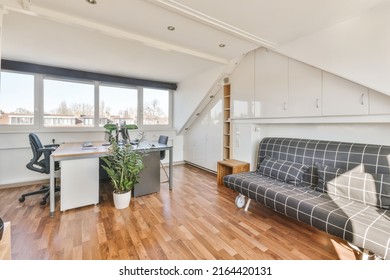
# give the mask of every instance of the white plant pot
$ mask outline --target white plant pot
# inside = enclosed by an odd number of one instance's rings
[[[130,205],[131,197],[131,191],[124,193],[119,193],[113,192],[113,196],[114,204],[117,209],[122,209],[126,208]]]

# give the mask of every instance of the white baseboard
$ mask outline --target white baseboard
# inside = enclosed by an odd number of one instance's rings
[[[196,164],[191,162],[185,161],[184,161],[185,163],[196,167],[203,170],[207,171],[214,174],[217,174],[217,172],[212,170]]]
[[[29,185],[44,184],[48,184],[49,182],[49,180],[47,179],[43,179],[39,180],[29,181],[13,183],[0,185],[0,189],[12,188],[25,186]]]

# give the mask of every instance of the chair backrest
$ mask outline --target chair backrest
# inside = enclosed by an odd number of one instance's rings
[[[40,161],[41,155],[42,157],[43,152],[38,150],[44,147],[41,142],[37,135],[34,133],[30,133],[29,136],[29,140],[33,155],[32,159],[30,161],[26,166],[28,169],[42,173],[50,173],[50,168],[49,164],[45,164],[45,161]]]
[[[160,135],[158,141],[159,144],[162,144],[167,145],[168,141],[168,136]],[[165,157],[166,151],[164,150],[165,151],[160,151],[160,160],[163,160]]]

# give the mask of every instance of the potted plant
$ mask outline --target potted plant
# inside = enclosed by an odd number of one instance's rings
[[[113,194],[114,204],[117,209],[122,209],[129,206],[131,198],[131,191],[138,182],[140,172],[144,167],[142,159],[143,159],[143,155],[142,151],[137,151],[136,147],[129,144],[119,145],[117,141],[113,139],[110,147],[109,148],[109,154],[101,160],[105,163],[101,167],[107,172],[114,189]]]

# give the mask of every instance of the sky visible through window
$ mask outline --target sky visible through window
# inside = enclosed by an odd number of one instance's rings
[[[18,108],[23,108],[33,113],[34,107],[34,75],[20,74],[10,73],[6,72],[2,72],[1,75],[0,105],[0,109],[8,113],[17,111]]]
[[[71,107],[76,104],[85,104],[90,106],[93,114],[94,102],[94,85],[91,83],[86,83],[62,81],[57,80],[45,79],[44,82],[44,114],[59,114],[58,109],[62,102],[65,102],[67,106]]]

